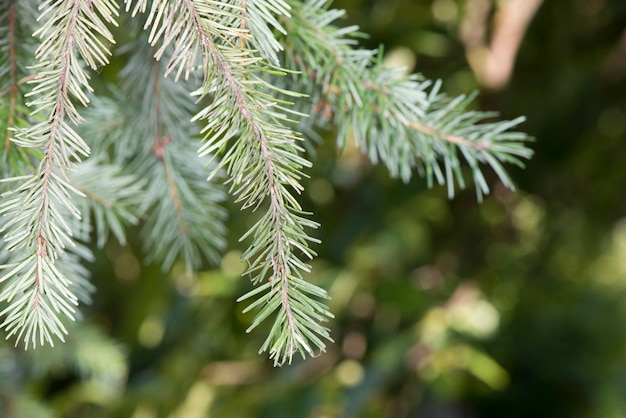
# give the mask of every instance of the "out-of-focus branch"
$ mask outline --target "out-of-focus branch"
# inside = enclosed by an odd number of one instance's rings
[[[611,82],[617,82],[625,78],[626,78],[626,30],[624,30],[613,50],[607,57],[602,67],[603,69],[603,73]]]
[[[492,89],[502,89],[507,85],[511,77],[517,53],[530,22],[543,2],[543,0],[504,0],[497,3],[497,9],[493,18],[493,34],[489,43],[486,36],[492,4],[492,0],[469,0],[466,7],[466,11],[461,28],[461,37],[465,46],[467,59],[473,71],[481,84]]]

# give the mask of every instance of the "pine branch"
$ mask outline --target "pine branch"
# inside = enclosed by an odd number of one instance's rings
[[[150,29],[150,43],[162,42],[154,57],[160,59],[171,44],[173,52],[165,73],[176,71],[176,78],[182,75],[188,78],[200,54],[204,77],[203,86],[195,92],[200,98],[211,97],[213,101],[195,116],[194,120],[207,121],[205,143],[199,150],[201,155],[224,154],[218,166],[226,169],[231,183],[231,190],[243,207],[255,210],[265,203],[268,207],[264,215],[242,238],[252,237],[252,244],[242,257],[250,264],[248,272],[256,285],[267,279],[267,283],[244,296],[241,300],[266,292],[252,306],[259,311],[250,329],[255,327],[272,313],[277,312],[274,326],[260,351],[267,351],[277,365],[290,361],[294,352],[313,355],[312,343],[323,351],[325,346],[321,339],[329,339],[328,330],[319,324],[331,315],[315,298],[327,296],[324,291],[311,285],[305,286],[300,274],[309,268],[299,257],[312,258],[314,254],[308,243],[315,240],[305,232],[305,228],[315,228],[317,224],[307,219],[293,194],[302,190],[299,180],[303,174],[301,170],[311,164],[298,154],[303,150],[296,143],[298,135],[284,125],[290,122],[284,114],[287,110],[270,95],[275,88],[259,77],[259,72],[268,71],[258,56],[243,46],[250,36],[241,23],[241,7],[226,3],[181,0],[172,2],[154,1],[145,27]]]
[[[167,63],[153,60],[151,55],[153,51],[141,35],[138,40],[122,48],[132,52],[125,66],[120,73],[121,92],[114,92],[116,100],[97,98],[86,116],[93,116],[83,128],[99,154],[112,150],[110,158],[138,178],[145,179],[142,189],[135,194],[140,202],[138,212],[147,216],[141,230],[147,262],[159,262],[164,270],[168,270],[176,260],[182,258],[190,275],[207,260],[217,264],[220,252],[225,246],[225,228],[223,222],[227,214],[220,205],[226,194],[215,184],[206,181],[208,158],[199,158],[196,151],[200,144],[195,126],[189,122],[194,112],[194,100],[189,96],[189,83],[162,77]]]
[[[43,40],[35,55],[38,63],[34,68],[38,73],[31,82],[34,86],[28,95],[34,99],[27,105],[33,108],[33,114],[45,114],[45,120],[27,129],[19,130],[13,141],[23,148],[41,150],[43,157],[33,173],[9,180],[21,183],[11,191],[2,195],[6,199],[0,206],[0,213],[10,218],[1,231],[6,231],[7,249],[18,253],[17,261],[0,267],[6,271],[0,280],[5,285],[0,295],[0,300],[10,303],[0,314],[7,317],[0,326],[8,332],[8,337],[15,335],[18,343],[22,339],[26,346],[48,343],[53,345],[53,335],[62,340],[67,331],[61,320],[61,316],[74,320],[78,297],[72,290],[72,283],[57,264],[59,257],[65,255],[66,246],[73,245],[71,223],[67,218],[80,216],[71,196],[82,195],[69,181],[67,171],[72,169],[74,162],[89,154],[89,148],[73,127],[82,121],[73,101],[87,106],[89,100],[86,92],[91,92],[88,75],[83,67],[82,61],[93,69],[106,64],[109,51],[102,41],[115,42],[105,24],[115,24],[116,6],[113,0],[92,1],[88,0],[48,0],[43,3],[40,19],[48,18],[35,34]]]
[[[480,164],[490,165],[505,185],[513,190],[514,186],[502,164],[507,163],[522,165],[521,159],[529,159],[533,152],[524,145],[528,138],[525,134],[509,131],[524,119],[488,123],[482,122],[496,114],[466,110],[474,96],[451,99],[439,92],[440,83],[433,85],[416,75],[405,75],[397,70],[383,68],[381,58],[374,59],[375,51],[354,50],[357,27],[339,28],[331,24],[345,13],[339,10],[328,10],[329,0],[316,0],[302,5],[298,2],[292,2],[292,17],[288,21],[288,35],[284,40],[286,47],[285,58],[289,67],[299,69],[301,76],[296,78],[297,88],[287,84],[286,88],[307,89],[314,101],[302,111],[313,116],[313,121],[324,126],[331,123],[339,127],[339,145],[342,146],[349,132],[353,134],[358,147],[375,163],[382,160],[392,174],[408,182],[415,168],[426,177],[430,187],[435,182],[447,185],[450,198],[455,194],[455,183],[464,188],[461,157],[470,168],[479,200],[489,189]],[[312,82],[317,86],[311,91]]]
[[[187,273],[192,274],[207,260],[215,264],[220,260],[220,253],[226,245],[224,221],[226,213],[220,204],[225,198],[225,192],[218,186],[206,181],[205,168],[209,161],[205,158],[198,158],[195,151],[199,143],[187,144],[178,140],[162,144],[163,148],[158,157],[153,155],[135,163],[140,165],[138,171],[146,174],[150,180],[145,191],[145,198],[141,210],[150,214],[141,230],[147,262],[159,262],[164,270],[168,270],[178,258],[183,258]]]

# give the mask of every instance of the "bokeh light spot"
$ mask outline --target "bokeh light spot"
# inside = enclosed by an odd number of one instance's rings
[[[221,269],[224,274],[231,277],[239,277],[246,269],[245,262],[241,259],[242,253],[238,251],[233,250],[226,253],[222,259],[221,265]]]
[[[347,357],[358,359],[362,358],[366,351],[367,347],[367,342],[364,334],[356,332],[349,332],[345,337],[343,341],[342,348],[343,353]]]
[[[161,342],[164,335],[165,329],[162,319],[156,316],[150,316],[145,319],[139,329],[138,336],[138,340],[141,345],[147,348],[152,348],[157,346]]]
[[[447,23],[452,22],[456,20],[458,15],[458,6],[454,0],[435,0],[432,4],[431,8],[433,16],[436,20],[443,23]]]
[[[350,387],[359,384],[362,380],[364,376],[364,370],[362,365],[358,362],[354,360],[345,360],[336,367],[335,374],[338,381],[341,385]]]
[[[114,270],[117,276],[121,279],[127,281],[134,281],[138,279],[140,275],[141,271],[140,262],[132,253],[128,252],[124,252],[113,259],[114,265]]]
[[[314,179],[311,183],[308,188],[308,192],[311,198],[316,204],[321,205],[325,205],[329,203],[333,200],[335,194],[333,188],[331,184],[328,180],[324,179]]]

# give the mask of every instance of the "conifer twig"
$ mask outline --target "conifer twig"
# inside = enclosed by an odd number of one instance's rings
[[[491,166],[505,186],[513,189],[514,185],[501,164],[506,163],[522,165],[522,159],[530,158],[532,151],[523,144],[529,139],[525,134],[510,131],[525,119],[485,123],[494,113],[467,110],[475,95],[450,98],[439,92],[441,83],[432,83],[417,75],[406,75],[395,69],[385,69],[382,65],[382,53],[375,58],[376,51],[354,49],[355,37],[359,35],[356,27],[338,28],[332,23],[343,15],[345,11],[328,9],[330,0],[315,0],[304,4],[292,0],[292,18],[288,20],[288,34],[285,38],[287,66],[300,69],[300,76],[294,76],[296,86],[286,83],[285,88],[308,91],[314,100],[301,111],[312,116],[312,123],[324,126],[330,124],[339,128],[338,143],[342,146],[349,132],[353,134],[356,144],[375,163],[382,161],[393,175],[408,181],[416,170],[426,177],[429,187],[435,182],[447,185],[449,197],[455,194],[455,184],[465,187],[461,158],[470,168],[479,201],[490,190],[482,172],[482,163]]]
[[[45,120],[25,130],[19,130],[13,141],[21,147],[41,150],[43,156],[35,172],[20,178],[8,179],[22,183],[2,196],[7,198],[0,207],[0,213],[11,217],[1,230],[6,232],[7,249],[21,254],[16,262],[1,266],[5,271],[0,283],[7,282],[0,295],[0,300],[9,303],[0,316],[8,315],[0,326],[8,332],[8,336],[17,335],[17,341],[23,339],[27,346],[48,343],[53,345],[52,335],[62,339],[67,332],[60,318],[60,314],[73,320],[78,298],[71,282],[56,265],[58,258],[65,255],[65,247],[74,245],[71,238],[73,233],[66,216],[81,216],[70,197],[82,194],[70,183],[67,173],[75,162],[89,154],[89,148],[72,126],[82,121],[73,102],[75,100],[86,106],[89,100],[85,91],[91,91],[87,75],[82,67],[81,59],[94,69],[107,63],[108,49],[99,38],[114,42],[105,23],[114,24],[115,6],[111,0],[98,1],[76,0],[55,1],[49,0],[42,4],[41,18],[49,17],[36,33],[43,40],[36,52],[38,75],[31,82],[35,86],[28,95],[34,99],[28,104],[38,113],[45,115]]]

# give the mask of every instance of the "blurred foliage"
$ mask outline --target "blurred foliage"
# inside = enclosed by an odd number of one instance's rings
[[[323,227],[318,233],[322,243],[309,280],[330,290],[334,344],[320,357],[278,369],[255,351],[262,344],[263,333],[244,333],[251,319],[234,300],[251,287],[239,262],[242,248],[237,239],[250,225],[244,215],[229,220],[231,250],[218,267],[188,278],[183,264],[164,277],[158,266],[145,266],[139,255],[138,230],[125,247],[111,243],[98,253],[93,272],[98,295],[86,314],[90,332],[103,342],[89,352],[78,341],[47,351],[25,352],[0,345],[0,415],[19,417],[266,417],[270,418],[399,417],[568,417],[605,418],[626,417],[626,203],[621,191],[626,183],[626,78],[626,2],[619,0],[572,0],[571,4],[546,0],[527,31],[509,87],[499,92],[483,91],[481,107],[498,110],[506,117],[525,113],[529,120],[522,128],[537,138],[536,153],[527,170],[515,172],[518,194],[499,187],[479,206],[470,190],[449,202],[442,188],[428,189],[417,179],[406,185],[390,179],[384,168],[373,167],[350,145],[338,156],[331,139],[318,147],[305,198]],[[458,27],[466,0],[342,0],[334,5],[347,9],[350,20],[372,36],[362,42],[372,48],[383,42],[389,55],[396,54],[429,77],[441,77],[450,93],[480,88],[466,63]],[[57,357],[56,366],[45,366]]]

